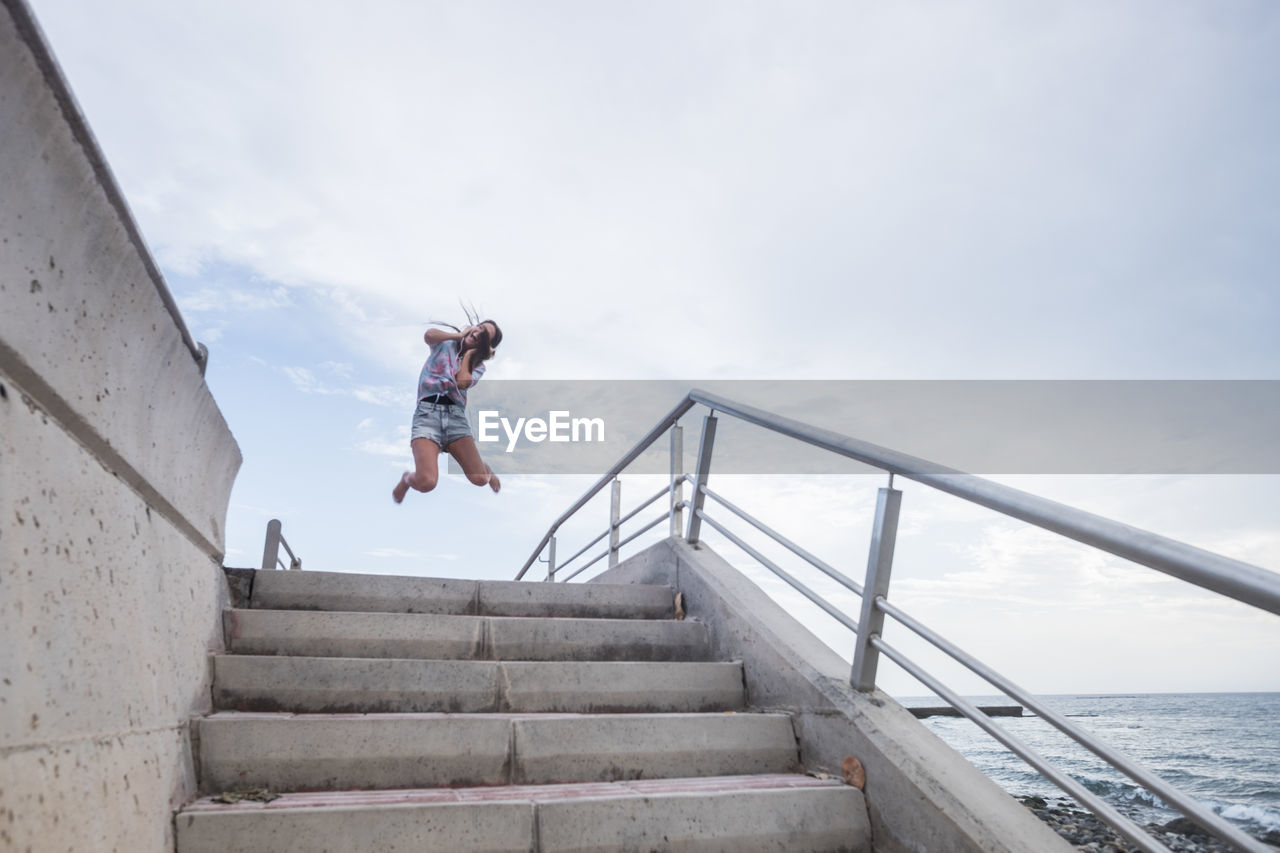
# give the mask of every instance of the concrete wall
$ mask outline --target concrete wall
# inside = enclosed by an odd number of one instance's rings
[[[691,547],[682,540],[670,539],[653,546],[593,579],[600,582],[669,584],[683,593],[688,616],[706,622],[711,630],[714,653],[719,659],[743,660],[750,706],[792,712],[805,766],[840,776],[844,756],[857,757],[866,770],[865,792],[872,825],[872,842],[877,853],[947,853],[951,851],[1002,853],[1071,850],[1071,846],[921,724],[892,698],[882,692],[858,693],[849,686],[849,665],[739,572],[705,546]]]
[[[0,0],[0,851],[172,851],[172,809],[196,792],[187,719],[210,708],[209,650],[221,648],[220,612],[229,595],[220,565],[227,500],[241,457],[238,449],[206,386],[190,340],[98,150],[25,8],[19,0]]]

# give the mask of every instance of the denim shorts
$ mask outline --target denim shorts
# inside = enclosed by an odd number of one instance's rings
[[[473,436],[467,417],[465,407],[441,404],[421,399],[413,416],[410,439],[426,438],[436,443],[440,448],[445,449],[457,439]]]

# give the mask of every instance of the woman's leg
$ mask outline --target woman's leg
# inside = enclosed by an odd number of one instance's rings
[[[499,478],[481,458],[473,438],[468,435],[451,442],[446,449],[458,462],[470,482],[478,486],[489,485],[495,493],[499,491],[501,486]]]
[[[415,438],[410,442],[416,469],[412,472],[405,472],[393,490],[393,498],[397,504],[402,501],[409,487],[421,492],[431,491],[438,484],[438,458],[441,448],[435,441],[425,438]]]

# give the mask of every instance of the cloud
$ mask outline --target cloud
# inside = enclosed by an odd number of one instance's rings
[[[316,393],[327,394],[335,392],[322,386],[311,371],[303,367],[283,366],[278,368],[294,385],[300,391],[307,393]]]
[[[185,313],[199,314],[204,313],[219,313],[272,310],[291,306],[292,302],[287,289],[279,286],[257,291],[247,291],[235,289],[203,289],[186,293],[178,299],[180,309]]]
[[[207,259],[244,265],[270,280],[326,292],[352,323],[340,333],[394,361],[393,340],[361,329],[383,317],[455,317],[458,296],[469,298],[508,325],[514,367],[531,376],[785,376],[793,369],[766,342],[807,323],[831,324],[803,368],[817,376],[1171,374],[1280,363],[1265,317],[1275,314],[1262,216],[1278,188],[1267,165],[1278,131],[1265,120],[1278,22],[1187,9],[1171,16],[1155,5],[1010,11],[996,6],[955,10],[855,5],[800,8],[758,3],[639,6],[609,10],[389,4],[354,13],[342,6],[227,3],[195,16],[146,0],[97,12],[63,0],[43,0],[40,17],[68,56],[68,72],[162,263],[188,268]],[[236,297],[200,293],[189,305],[229,305]],[[120,45],[110,64],[90,65],[104,43]],[[649,334],[600,336],[627,323]],[[1236,343],[1228,352],[1205,344],[1224,336]],[[893,347],[901,329],[910,329],[910,347]],[[634,294],[626,308],[601,294]]]
[[[459,559],[459,555],[447,553],[427,554],[393,548],[379,548],[365,552],[369,556],[380,558],[415,559],[420,560],[426,559],[452,561]]]
[[[320,379],[309,368],[285,365],[274,368],[289,379],[296,389],[302,393],[335,396],[348,396],[365,403],[410,411],[413,405],[414,395],[411,390],[372,385],[342,386],[327,384]],[[341,365],[339,370],[335,371],[330,363],[320,365],[322,369],[340,379],[346,379],[355,371],[350,365]]]
[[[217,380],[252,388],[262,371],[231,372],[239,364],[277,368],[301,394],[327,395],[361,450],[402,466],[408,435],[380,427],[366,406],[410,408],[428,320],[460,320],[459,297],[501,322],[507,335],[490,378],[872,378],[1262,378],[1280,374],[1274,279],[1280,128],[1270,107],[1279,79],[1280,18],[1265,6],[1118,4],[918,6],[826,3],[572,4],[353,4],[36,0],[39,19],[154,253],[197,328],[224,329]],[[1137,603],[1125,632],[1167,627],[1200,593],[1159,586],[1150,573],[994,522],[990,512],[906,484],[893,593],[938,617],[989,629],[994,649],[1032,633],[1065,655],[1087,640],[1102,654],[1121,620],[1098,621],[1081,637],[1084,611],[1111,589]],[[1175,485],[1124,480],[1030,486],[1100,514],[1276,567],[1275,485],[1198,479]],[[261,487],[263,459],[331,454],[290,430],[287,444],[245,419],[234,427],[245,456],[228,530],[244,528],[246,554],[260,541],[263,506],[288,493],[301,523],[343,516],[315,534],[333,561],[363,553],[362,531],[380,530],[379,548],[415,554],[421,528],[385,529],[361,491]],[[713,475],[713,487],[854,578],[863,574],[876,481],[736,482]],[[486,491],[460,491],[452,530],[467,547],[505,548],[476,529],[495,523],[532,540],[593,478],[509,478],[496,505]],[[608,521],[597,505],[565,526],[588,536]],[[1061,599],[1066,616],[1056,622],[1035,615]],[[1213,671],[1206,657],[1176,663]],[[417,569],[386,559],[387,571]]]
[[[354,366],[349,363],[343,363],[330,361],[326,361],[319,365],[321,369],[342,379],[350,379],[354,372]]]
[[[414,393],[410,390],[381,386],[366,386],[350,389],[349,393],[360,401],[377,405],[401,409],[407,412],[412,410],[414,403]]]
[[[377,456],[389,457],[399,461],[408,459],[410,454],[407,431],[403,439],[398,440],[388,439],[369,439],[358,442],[355,447],[362,452]]]

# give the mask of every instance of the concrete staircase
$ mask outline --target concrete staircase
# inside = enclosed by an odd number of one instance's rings
[[[225,613],[228,654],[214,658],[214,713],[195,724],[202,798],[176,814],[177,853],[342,851],[871,850],[862,793],[840,781],[803,775],[790,716],[750,710],[740,662],[710,661],[707,628],[700,622],[674,620],[674,590],[664,586],[487,582],[280,571],[255,573],[249,606]],[[219,802],[218,794],[263,788],[279,797]]]

